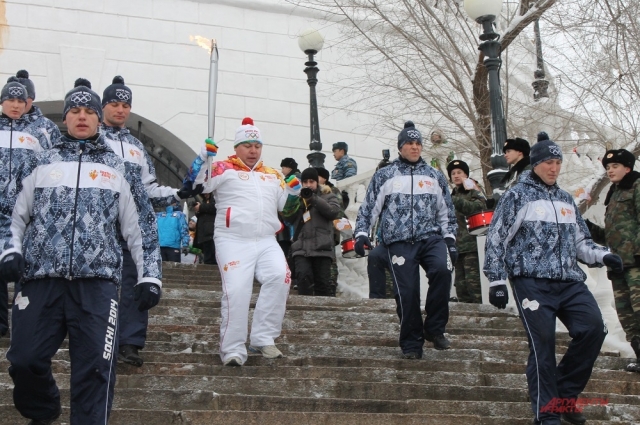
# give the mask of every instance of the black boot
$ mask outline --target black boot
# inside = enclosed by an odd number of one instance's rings
[[[450,342],[444,335],[444,334],[437,335],[435,336],[427,333],[426,332],[424,336],[427,341],[434,343],[433,344],[435,349],[440,350],[446,350],[450,348]]]
[[[634,336],[631,341],[631,346],[636,356],[636,362],[628,364],[624,370],[631,372],[636,372],[640,373],[640,337]]]
[[[143,364],[143,359],[139,356],[138,351],[138,347],[133,345],[124,345],[120,347],[118,355],[119,360],[137,367],[141,367]]]
[[[583,414],[579,412],[574,412],[576,413],[564,413],[561,415],[562,419],[563,420],[572,424],[577,425],[582,425],[586,423],[586,419],[584,415]]]

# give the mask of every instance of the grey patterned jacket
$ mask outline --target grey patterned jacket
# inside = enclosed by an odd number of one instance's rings
[[[0,191],[13,179],[20,165],[38,153],[51,147],[51,143],[44,133],[38,131],[37,127],[24,115],[20,119],[14,120],[3,114],[0,117],[0,165]]]
[[[385,245],[400,241],[415,242],[437,235],[455,239],[458,227],[454,208],[446,180],[443,174],[426,164],[421,157],[415,166],[398,158],[389,165],[377,171],[368,186],[364,201],[360,207],[356,223],[355,236],[368,235],[373,224],[380,218],[381,238]]]
[[[138,268],[138,283],[145,281],[161,285],[161,262],[155,216],[142,183],[131,174],[127,181],[124,163],[106,144],[103,136],[85,142],[81,151],[81,141],[64,136],[55,142],[53,148],[30,158],[21,164],[16,176],[4,190],[0,199],[0,260],[13,251],[24,255],[26,266],[24,280],[55,277],[70,279],[99,277],[119,283],[121,278],[122,252],[118,239],[118,222]]]
[[[170,187],[158,185],[154,166],[152,161],[141,142],[131,134],[127,128],[112,127],[102,124],[100,128],[100,132],[105,135],[106,141],[113,151],[119,156],[124,159],[127,172],[132,172],[137,173],[145,187],[152,204],[155,207],[165,207],[181,199],[176,196],[177,190]]]
[[[576,207],[571,195],[556,185],[550,186],[545,184],[530,171],[524,171],[516,184],[501,197],[496,208],[486,237],[484,271],[492,286],[505,284],[507,278],[518,277],[545,278],[561,281],[584,281],[587,277],[578,265],[578,260],[592,267],[603,267],[603,256],[610,252],[606,248],[594,243],[583,219]]]
[[[33,105],[30,111],[23,116],[29,123],[29,127],[33,129],[36,132],[44,135],[51,146],[52,141],[58,140],[61,136],[60,130],[55,123],[46,117],[45,117],[39,107]]]

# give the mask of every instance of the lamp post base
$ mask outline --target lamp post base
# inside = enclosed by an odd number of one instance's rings
[[[311,167],[324,168],[324,160],[326,156],[324,153],[318,151],[314,151],[307,155],[307,158]]]

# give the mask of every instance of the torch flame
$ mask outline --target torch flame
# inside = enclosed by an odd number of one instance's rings
[[[190,35],[189,37],[191,42],[195,42],[199,46],[205,49],[211,54],[213,46],[215,43],[215,39],[210,39],[200,36],[194,36]]]

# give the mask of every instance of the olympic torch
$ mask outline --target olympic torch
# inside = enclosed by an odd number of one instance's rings
[[[207,166],[206,171],[211,167],[212,157],[216,155],[218,148],[214,141],[216,101],[217,93],[218,69],[218,63],[219,57],[216,39],[211,39],[210,43],[202,44],[202,38],[196,37],[198,44],[210,50],[210,66],[208,96],[208,136],[205,142],[205,146],[201,150],[200,154],[194,160],[184,180],[184,184],[201,184],[208,178],[207,173],[201,173],[202,167],[206,162]]]

